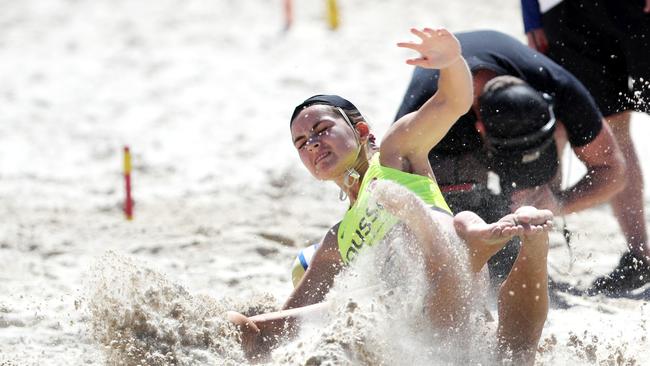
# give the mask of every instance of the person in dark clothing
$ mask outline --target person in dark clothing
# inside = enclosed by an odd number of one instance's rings
[[[629,251],[624,254],[617,267],[609,275],[596,279],[593,290],[615,293],[643,285],[650,276],[650,246],[645,218],[643,197],[644,185],[640,162],[630,132],[631,115],[634,111],[650,114],[650,13],[650,0],[629,0],[625,1],[603,0],[598,1],[580,0],[563,1],[533,0],[521,0],[525,29],[530,47],[542,52],[574,74],[589,90],[613,131],[627,163],[627,183],[622,191],[611,199],[612,208],[624,235]]]
[[[446,200],[453,211],[473,210],[489,223],[521,204],[527,204],[549,209],[558,216],[582,210],[607,201],[624,187],[624,160],[612,133],[586,88],[570,73],[545,56],[531,49],[508,35],[494,31],[475,31],[455,34],[462,45],[462,52],[474,77],[474,105],[451,129],[439,144],[429,152],[429,159]],[[417,109],[437,91],[438,70],[416,68],[395,119]],[[572,186],[561,190],[559,186],[558,151],[567,140],[574,152],[587,168],[588,173]],[[517,254],[517,244],[513,242],[489,262],[491,276],[497,284],[508,271]],[[500,192],[492,192],[487,187],[488,170],[498,173],[500,181]],[[518,141],[520,146],[507,146],[509,141]],[[547,138],[550,130],[554,136],[554,141]]]

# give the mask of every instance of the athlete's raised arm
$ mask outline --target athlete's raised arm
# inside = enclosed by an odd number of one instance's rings
[[[432,69],[440,69],[440,77],[437,91],[419,110],[406,115],[393,124],[382,141],[381,149],[382,157],[397,154],[405,158],[425,156],[444,136],[459,117],[465,113],[471,107],[473,100],[472,76],[464,59],[461,54],[461,47],[457,38],[445,29],[434,29],[426,28],[422,30],[412,29],[411,32],[420,38],[421,43],[407,42],[398,43],[399,47],[412,49],[420,53],[420,57],[407,60],[407,64]]]

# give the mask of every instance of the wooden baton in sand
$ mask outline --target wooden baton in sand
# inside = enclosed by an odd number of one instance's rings
[[[131,194],[131,156],[129,147],[125,145],[123,156],[124,164],[123,168],[124,172],[125,186],[125,195],[124,210],[127,220],[133,220],[133,202]]]

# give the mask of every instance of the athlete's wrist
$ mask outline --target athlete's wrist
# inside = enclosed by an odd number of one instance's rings
[[[464,66],[465,62],[465,60],[460,52],[459,54],[454,57],[450,58],[450,60],[449,60],[444,68],[449,68],[453,67]]]

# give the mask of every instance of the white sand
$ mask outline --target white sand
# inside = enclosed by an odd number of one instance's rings
[[[293,105],[312,94],[331,91],[348,97],[365,113],[380,137],[394,116],[412,70],[402,61],[411,54],[394,46],[394,42],[410,38],[408,27],[443,25],[454,31],[488,28],[504,31],[523,40],[518,1],[361,0],[341,1],[342,27],[337,33],[328,30],[323,18],[324,2],[296,1],[296,22],[289,34],[282,34],[281,1],[184,1],[157,0],[125,1],[25,0],[2,2],[0,14],[0,300],[0,365],[67,365],[117,363],[93,335],[93,323],[107,326],[125,320],[120,310],[150,316],[180,303],[192,331],[216,329],[210,336],[212,347],[190,336],[174,352],[181,364],[238,364],[232,336],[216,314],[228,308],[274,307],[291,292],[289,268],[297,249],[318,239],[345,209],[333,186],[313,181],[304,171],[289,141],[287,122]],[[550,313],[543,335],[544,351],[537,358],[545,364],[650,364],[647,322],[650,312],[646,300],[591,298],[560,293]],[[614,266],[625,247],[609,208],[602,207],[567,218],[575,237],[573,258],[554,232],[550,259],[553,277],[582,288]],[[135,221],[126,222],[120,210],[122,199],[121,146],[130,145],[134,155]],[[637,115],[632,126],[648,182],[650,177],[650,146],[640,139],[650,134],[650,117]],[[177,327],[153,316],[149,320],[154,330],[179,332]],[[139,310],[140,302],[166,290],[159,305]],[[294,363],[303,358],[290,350],[279,359]],[[115,311],[102,315],[90,311],[102,305]],[[248,297],[269,294],[277,300],[259,297],[245,305]],[[108,249],[120,254],[103,256]],[[330,331],[341,335],[335,323]],[[217,316],[211,324],[202,321]]]

